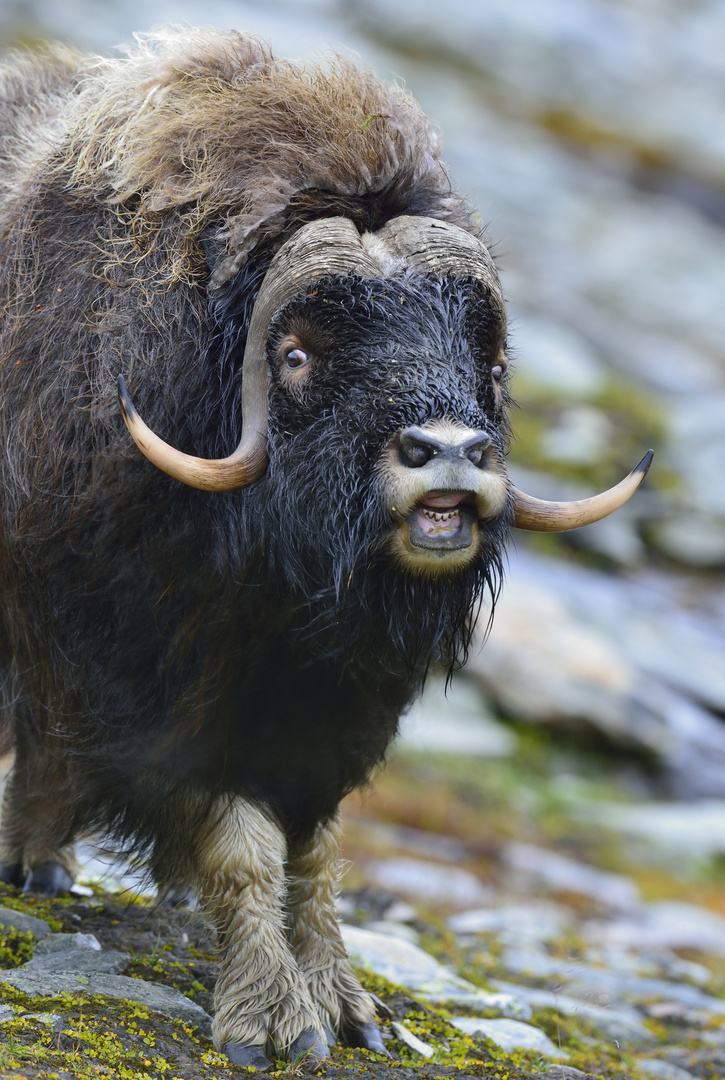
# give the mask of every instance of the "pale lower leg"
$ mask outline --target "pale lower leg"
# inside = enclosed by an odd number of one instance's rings
[[[375,1021],[375,1009],[371,997],[362,988],[351,967],[340,933],[335,901],[339,884],[339,850],[342,832],[341,819],[337,816],[329,822],[320,825],[309,840],[291,849],[288,857],[287,876],[288,938],[322,1021],[331,1031],[344,1033]]]
[[[220,951],[220,970],[215,992],[214,1045],[219,1049],[235,1045],[263,1047],[269,1035],[281,1051],[287,1051],[302,1033],[311,1028],[322,1037],[321,1024],[309,992],[290,949],[284,930],[285,863],[286,843],[280,828],[257,807],[240,797],[226,797],[218,800],[200,834],[197,852],[197,879],[195,883],[200,902],[217,932]]]

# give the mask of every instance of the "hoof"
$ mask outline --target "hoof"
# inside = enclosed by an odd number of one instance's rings
[[[330,1060],[329,1049],[324,1037],[315,1028],[305,1028],[292,1043],[289,1049],[289,1057],[292,1064],[300,1063],[305,1068],[315,1070],[324,1063]]]
[[[387,1057],[391,1056],[384,1043],[379,1029],[376,1023],[373,1021],[346,1029],[347,1043],[352,1047],[359,1047],[364,1048]]]
[[[371,992],[369,995],[375,1007],[376,1013],[379,1017],[386,1019],[395,1019],[395,1016],[391,1008],[377,995]]]
[[[73,884],[73,879],[62,865],[52,862],[47,862],[34,867],[25,881],[23,888],[23,893],[37,893],[52,896],[61,896],[67,894]]]
[[[323,1025],[323,1031],[326,1040],[329,1047],[337,1045],[336,1037],[333,1031],[329,1028]]]
[[[23,886],[25,879],[25,875],[22,864],[0,863],[0,883],[21,887]]]
[[[177,909],[184,908],[190,910],[196,910],[196,905],[195,894],[191,888],[184,886],[179,887],[171,887],[157,894],[156,905],[159,907]]]
[[[230,1060],[234,1064],[246,1067],[251,1067],[259,1071],[265,1071],[271,1068],[272,1064],[265,1055],[261,1046],[255,1045],[247,1046],[237,1043],[229,1042],[223,1045],[222,1051]]]

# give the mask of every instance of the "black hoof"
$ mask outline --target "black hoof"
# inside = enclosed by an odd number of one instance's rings
[[[47,862],[33,867],[24,884],[23,893],[37,893],[52,896],[61,896],[67,894],[73,884],[73,879],[61,864]]]
[[[191,888],[184,886],[178,887],[171,887],[162,892],[157,893],[157,907],[177,909],[183,908],[191,910],[195,909],[196,905],[195,900],[195,894]]]
[[[22,864],[0,863],[0,882],[4,884],[22,887],[25,880],[25,875]]]
[[[315,1028],[306,1028],[300,1034],[292,1043],[289,1049],[289,1057],[292,1064],[300,1063],[304,1067],[314,1069],[329,1060],[328,1044],[323,1036]]]
[[[265,1071],[271,1068],[272,1064],[265,1055],[261,1046],[256,1045],[246,1046],[237,1043],[229,1042],[223,1045],[222,1051],[233,1064],[253,1068],[259,1071]]]
[[[364,1048],[387,1057],[391,1056],[384,1043],[379,1029],[376,1023],[374,1021],[346,1029],[346,1038],[349,1046]]]
[[[370,992],[369,997],[371,998],[376,1010],[378,1016],[385,1019],[394,1019],[395,1015],[390,1007],[377,995]]]

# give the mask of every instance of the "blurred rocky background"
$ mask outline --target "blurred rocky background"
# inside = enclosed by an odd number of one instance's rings
[[[383,0],[172,0],[0,0],[0,37],[5,47],[58,37],[84,50],[106,51],[163,22],[242,28],[271,40],[279,54],[304,59],[326,49],[357,55],[381,77],[403,81],[441,129],[454,185],[470,194],[488,228],[510,306],[516,399],[511,467],[515,481],[535,496],[575,498],[616,483],[652,445],[656,460],[643,490],[614,518],[564,537],[513,537],[506,584],[484,650],[482,629],[468,666],[445,696],[443,679],[432,677],[423,700],[404,722],[400,747],[372,793],[352,798],[348,810],[349,885],[358,897],[347,914],[377,923],[400,897],[427,911],[489,912],[450,927],[474,968],[530,975],[538,989],[571,976],[555,944],[567,926],[577,925],[584,982],[621,1003],[623,1032],[652,1015],[626,1013],[627,988],[604,988],[594,968],[703,986],[711,976],[688,954],[725,957],[725,809],[725,5],[722,0]],[[649,1065],[648,1075],[683,1080],[684,1059],[674,1058],[670,1073]],[[658,1016],[684,1016],[689,1007],[664,995]],[[531,908],[531,893],[548,897],[548,907]]]

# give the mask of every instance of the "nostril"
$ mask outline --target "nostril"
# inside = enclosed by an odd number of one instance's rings
[[[440,452],[442,445],[438,440],[427,435],[418,428],[410,428],[402,433],[399,441],[402,463],[408,468],[419,468],[428,463],[434,455]]]
[[[406,464],[410,467],[420,467],[426,464],[430,459],[432,455],[432,450],[428,447],[411,445],[402,449],[402,453]]]
[[[461,445],[461,453],[476,467],[481,467],[484,463],[485,453],[492,443],[491,437],[485,433],[478,431]]]
[[[446,432],[447,437],[441,438],[418,427],[409,427],[398,436],[398,447],[401,464],[408,468],[419,468],[424,466],[435,457],[452,462],[456,460],[467,459],[474,467],[484,468],[486,464],[486,452],[492,442],[492,438],[483,431],[453,432],[451,436]]]

